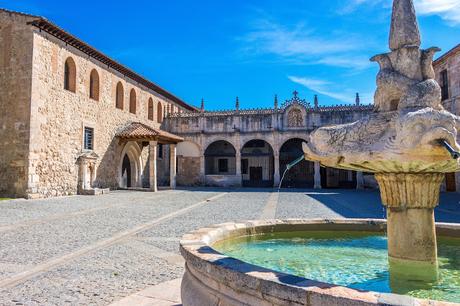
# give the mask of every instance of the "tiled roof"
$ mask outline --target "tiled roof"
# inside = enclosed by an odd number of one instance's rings
[[[160,129],[156,129],[148,126],[139,122],[132,123],[116,134],[116,136],[123,139],[132,140],[155,140],[164,143],[176,143],[184,141],[182,137],[169,133]]]
[[[445,60],[451,56],[459,52],[460,52],[460,44],[459,44],[439,57],[439,58],[434,61],[433,65],[436,66],[440,64]]]

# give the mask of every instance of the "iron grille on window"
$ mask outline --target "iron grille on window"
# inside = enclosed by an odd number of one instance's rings
[[[93,150],[94,146],[94,130],[93,128],[85,127],[84,130],[84,149],[87,150]]]
[[[448,74],[447,70],[443,70],[440,75],[441,77],[441,87],[442,99],[443,101],[448,99],[449,97]]]

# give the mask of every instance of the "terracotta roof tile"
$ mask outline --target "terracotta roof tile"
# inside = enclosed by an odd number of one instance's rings
[[[148,126],[139,122],[134,122],[129,125],[116,134],[116,136],[123,139],[138,140],[156,140],[162,142],[171,143],[175,143],[182,142],[184,139],[178,136],[167,132],[160,129],[156,129]]]

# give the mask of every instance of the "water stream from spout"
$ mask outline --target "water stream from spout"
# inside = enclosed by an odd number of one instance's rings
[[[284,171],[280,181],[280,183],[278,187],[278,193],[279,193],[282,186],[282,184],[286,175],[288,171],[296,165],[300,163],[301,161],[305,160],[305,157],[303,155],[301,156],[292,162],[287,165],[285,171]]]

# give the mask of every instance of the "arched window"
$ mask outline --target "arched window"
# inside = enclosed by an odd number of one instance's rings
[[[131,89],[130,94],[130,100],[129,109],[130,113],[136,114],[136,93],[134,89]]]
[[[98,73],[94,68],[91,72],[90,76],[89,93],[90,98],[97,101],[99,100],[99,77]]]
[[[154,120],[154,103],[152,99],[153,98],[149,98],[148,103],[148,119],[152,121]]]
[[[70,57],[68,57],[65,63],[64,72],[64,89],[68,90],[75,93],[76,91],[76,66],[74,60]]]
[[[162,106],[160,102],[158,102],[157,107],[157,119],[158,123],[161,123],[163,120],[163,110]]]
[[[116,89],[116,108],[121,109],[123,109],[124,99],[124,91],[123,86],[121,82],[118,82]]]

